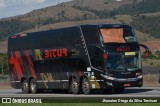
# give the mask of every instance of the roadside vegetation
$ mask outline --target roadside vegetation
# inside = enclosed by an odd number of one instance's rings
[[[160,51],[158,50],[154,52],[155,53],[151,52],[149,54],[148,60],[149,59],[160,60]],[[142,59],[145,59],[145,51],[142,55]]]
[[[3,53],[0,53],[0,75],[7,75],[8,73],[8,65],[7,58],[7,54]]]

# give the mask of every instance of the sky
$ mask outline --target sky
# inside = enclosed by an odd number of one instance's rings
[[[70,1],[73,1],[71,0],[0,0],[0,19],[3,18],[14,16],[24,14],[30,12],[30,11],[46,7],[58,4],[59,3]]]

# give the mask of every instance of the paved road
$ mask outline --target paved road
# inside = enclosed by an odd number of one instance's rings
[[[108,93],[110,94],[105,94],[99,91],[98,93],[98,91],[96,92],[91,93],[93,94],[87,95],[82,94],[76,95],[62,91],[54,92],[56,91],[46,91],[42,93],[36,94],[22,94],[21,90],[19,89],[0,89],[0,97],[32,97],[39,98],[37,97],[44,98],[48,97],[51,98],[49,97],[55,98],[53,97],[66,98],[70,97],[77,98],[81,98],[86,97],[84,98],[93,97],[160,97],[160,87],[143,87],[139,88],[129,88],[124,91],[124,93],[120,94]]]

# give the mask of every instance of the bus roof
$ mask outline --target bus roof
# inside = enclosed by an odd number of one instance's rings
[[[8,46],[9,50],[25,50],[29,48],[29,49],[44,48],[49,48],[53,47],[53,44],[56,47],[65,46],[69,46],[77,44],[81,44],[82,42],[82,34],[83,34],[86,44],[95,44],[100,43],[100,35],[98,30],[94,30],[97,29],[102,28],[114,28],[112,29],[119,28],[131,28],[131,27],[127,25],[117,24],[100,24],[98,25],[82,25],[70,27],[57,29],[41,31],[29,33],[22,33],[17,35],[13,35],[9,37],[8,42]],[[65,38],[65,42],[64,40]],[[118,40],[119,42],[119,39]]]
[[[131,26],[124,24],[101,24],[91,25],[87,24],[89,25],[80,25],[80,27],[91,27],[104,28],[120,28],[118,27],[125,28],[131,28]]]
[[[26,33],[31,35],[33,35],[31,34],[44,32],[50,31],[53,30],[51,31],[56,30],[62,30],[76,28],[83,27],[87,27],[100,28],[131,28],[131,26],[124,24],[86,24],[84,25],[73,26],[71,27],[61,28],[46,30],[42,31],[32,32]],[[16,34],[13,36],[14,35],[9,36],[9,38],[12,37],[21,36],[25,36],[25,33],[21,33],[23,34]]]

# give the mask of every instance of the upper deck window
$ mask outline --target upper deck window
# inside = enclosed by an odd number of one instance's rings
[[[97,29],[98,28],[85,27],[87,28],[82,28],[82,31],[87,45],[88,44],[98,44],[100,42],[99,39],[99,33]]]
[[[133,32],[131,28],[101,28],[100,31],[103,38],[104,43],[123,43],[132,42],[136,42],[136,39]]]

